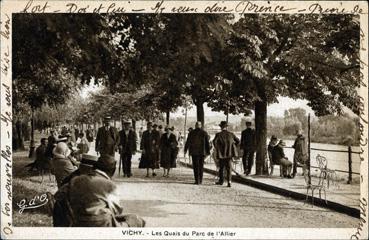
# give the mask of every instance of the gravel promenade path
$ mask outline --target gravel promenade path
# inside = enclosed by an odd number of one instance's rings
[[[148,227],[292,227],[307,228],[316,227],[329,228],[333,227],[342,228],[357,227],[358,219],[326,209],[313,206],[305,203],[240,184],[232,183],[232,188],[227,188],[225,183],[223,186],[214,185],[215,179],[212,175],[204,174],[204,185],[193,185],[194,180],[192,169],[179,166],[171,172],[171,176],[167,178],[162,177],[162,168],[157,172],[159,176],[146,178],[146,170],[137,168],[137,158],[132,163],[133,177],[129,178],[118,177],[116,172],[114,180],[118,185],[121,202],[126,212],[138,214],[146,220]]]

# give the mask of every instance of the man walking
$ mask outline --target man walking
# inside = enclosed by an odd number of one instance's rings
[[[243,132],[242,130],[241,139],[241,144],[240,148],[243,149],[243,155],[242,159],[244,171],[245,176],[246,175],[250,175],[251,171],[253,165],[256,139],[255,138],[255,130],[251,128],[251,121],[246,121],[246,128]]]
[[[124,177],[130,177],[132,176],[131,169],[131,163],[132,155],[134,155],[137,149],[137,137],[136,132],[131,129],[130,130],[131,124],[131,122],[127,121],[126,120],[123,124],[123,129],[119,132],[120,140],[119,146],[120,154],[120,160],[122,164]],[[119,164],[119,168],[122,165],[120,164]],[[120,173],[120,168],[119,170]]]
[[[109,117],[105,117],[104,120],[104,126],[99,128],[97,133],[96,140],[95,148],[96,152],[101,154],[102,155],[107,155],[114,156],[116,150],[119,143],[119,134],[116,128],[111,126],[110,127],[110,122],[111,118]]]
[[[202,123],[200,122],[196,122],[195,126],[195,130],[191,131],[188,136],[187,140],[185,144],[184,153],[186,154],[187,150],[189,150],[189,155],[193,156],[192,157],[194,176],[195,180],[195,184],[202,184],[203,174],[203,168],[205,156],[210,155],[210,149],[209,136],[206,131],[205,132],[202,128]]]
[[[219,159],[219,166],[220,164],[219,173],[219,181],[215,184],[219,185],[223,185],[224,179],[223,173],[225,167],[227,172],[227,183],[228,181],[227,187],[231,187],[231,182],[232,160],[233,157],[237,156],[237,152],[236,145],[239,144],[239,139],[231,132],[227,130],[228,125],[226,121],[221,121],[220,125],[221,129],[221,132],[217,133],[213,141],[216,153],[217,159]]]

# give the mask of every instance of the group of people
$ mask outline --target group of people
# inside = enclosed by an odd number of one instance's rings
[[[36,157],[34,162],[26,166],[30,171],[37,169],[40,173],[49,172],[55,175],[58,186],[60,186],[62,179],[76,169],[83,153],[88,153],[90,145],[92,141],[91,139],[87,139],[82,131],[76,131],[72,134],[68,128],[63,127],[60,132],[54,129],[50,129],[50,136],[47,138],[41,138],[40,144],[36,150]]]
[[[204,161],[206,156],[210,155],[210,151],[213,146],[214,148],[214,158],[219,168],[218,174],[219,180],[215,183],[222,186],[224,182],[224,170],[226,170],[226,174],[227,186],[231,188],[231,179],[232,163],[232,159],[237,156],[237,146],[240,142],[238,138],[235,135],[235,134],[227,130],[228,124],[226,121],[222,121],[220,124],[221,131],[215,135],[211,146],[210,141],[210,137],[207,132],[203,128],[201,122],[196,122],[195,129],[189,131],[188,137],[186,141],[184,150],[185,154],[188,152],[191,157],[194,172],[195,184],[202,184],[203,178],[203,173]]]
[[[236,135],[227,129],[228,125],[227,121],[221,121],[220,125],[221,131],[216,134],[211,145],[209,139],[209,135],[202,128],[201,122],[197,122],[194,130],[190,130],[184,149],[185,155],[188,151],[192,158],[195,184],[202,184],[204,160],[210,153],[211,148],[214,147],[212,155],[218,168],[218,176],[219,180],[215,183],[222,186],[224,182],[224,170],[226,170],[226,176],[227,186],[231,187],[232,160],[239,157],[239,150],[242,150],[242,162],[245,176],[250,175],[254,162],[254,157],[256,149],[256,136],[255,131],[252,127],[251,121],[246,121],[246,129],[242,131],[240,140]],[[295,149],[294,157],[292,163],[286,156],[283,149],[286,145],[283,140],[279,140],[273,135],[268,146],[268,154],[271,166],[271,176],[273,172],[274,165],[279,165],[281,170],[281,177],[290,178],[294,178],[297,172],[297,166],[302,166],[304,175],[306,173],[307,145],[301,130],[297,131],[297,137],[292,147]]]
[[[140,133],[140,149],[142,153],[138,167],[147,170],[146,178],[150,176],[150,170],[151,168],[153,178],[158,174],[154,171],[160,167],[164,169],[163,177],[169,177],[170,169],[176,167],[176,160],[179,150],[177,137],[173,132],[175,127],[165,127],[164,132],[162,130],[158,125],[148,121],[146,130]],[[115,152],[119,152],[120,156],[119,167],[119,173],[122,168],[124,178],[125,177],[132,177],[132,172],[131,167],[132,161],[132,157],[137,151],[137,143],[138,141],[136,132],[132,129],[130,121],[123,121],[123,126],[122,130],[118,132],[116,128],[110,125],[110,117],[104,117],[104,126],[98,129],[96,140],[95,150],[98,154],[114,156]]]
[[[129,121],[124,121],[122,130],[118,132],[115,127],[110,126],[110,117],[104,117],[104,125],[97,130],[95,149],[99,157],[87,155],[93,136],[90,126],[86,132],[87,138],[82,131],[74,131],[75,140],[69,130],[64,128],[60,134],[52,131],[50,137],[41,139],[41,144],[36,150],[36,158],[33,167],[49,168],[55,176],[58,189],[54,196],[55,202],[53,213],[54,226],[95,226],[144,227],[145,221],[141,218],[132,214],[123,214],[123,209],[119,203],[117,195],[117,187],[112,178],[116,170],[116,161],[114,157],[116,152],[120,152],[119,171],[122,169],[125,177],[132,177],[131,164],[132,157],[137,151],[138,138]],[[231,187],[232,160],[238,157],[239,147],[243,152],[242,159],[245,175],[249,175],[252,169],[256,147],[255,130],[251,128],[251,121],[246,121],[246,128],[241,135],[241,139],[227,129],[229,124],[225,121],[219,123],[221,131],[217,132],[211,144],[209,134],[204,130],[201,122],[196,122],[195,127],[189,133],[184,148],[184,154],[188,152],[192,159],[195,184],[203,184],[204,159],[210,155],[213,147],[213,156],[219,168],[218,174],[219,180],[215,183],[222,186],[226,179],[227,187]],[[146,178],[150,176],[150,168],[152,176],[156,176],[155,170],[161,166],[164,170],[164,177],[169,177],[170,169],[176,167],[176,160],[179,150],[177,137],[173,132],[174,128],[165,127],[165,132],[161,131],[157,124],[147,121],[147,127],[140,137],[140,149],[142,153],[140,160],[139,167],[147,170]],[[291,178],[295,176],[297,164],[304,166],[307,158],[307,151],[305,139],[300,130],[294,143],[295,153],[292,163],[285,155],[283,149],[285,142],[272,135],[268,148],[269,157],[272,165],[277,164],[281,166],[281,176]]]
[[[56,227],[145,227],[145,221],[141,218],[133,214],[124,214],[123,209],[119,202],[119,198],[117,194],[117,186],[111,178],[114,174],[116,169],[116,162],[113,156],[103,152],[99,157],[85,154],[89,151],[90,144],[93,140],[93,136],[89,135],[92,131],[90,127],[86,131],[87,139],[82,131],[75,131],[75,139],[69,130],[66,127],[61,129],[60,135],[54,129],[48,139],[41,138],[41,144],[36,150],[36,161],[30,166],[43,169],[50,169],[55,176],[58,190],[49,200],[53,203],[53,225]]]
[[[273,173],[274,165],[280,165],[280,176],[287,178],[294,178],[297,173],[297,167],[301,166],[303,170],[303,174],[306,174],[307,166],[307,162],[308,156],[306,139],[303,135],[301,130],[298,130],[296,133],[297,136],[292,147],[295,151],[294,150],[293,162],[286,157],[283,148],[287,145],[283,140],[279,140],[275,135],[272,136],[268,145],[268,155],[270,160],[271,166],[271,176]]]

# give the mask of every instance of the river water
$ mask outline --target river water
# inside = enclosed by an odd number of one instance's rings
[[[348,151],[348,147],[343,145],[328,144],[318,143],[311,143],[311,148],[320,149],[323,150],[317,150],[311,149],[311,166],[317,167],[316,158],[318,154],[327,158],[327,165],[328,169],[339,170],[335,173],[340,177],[348,178],[348,173],[337,172],[340,171],[344,171],[348,172],[349,167],[348,160],[348,152],[332,152],[322,151],[325,150]],[[352,153],[352,172],[355,173],[360,173],[360,156],[356,153]],[[284,151],[289,160],[293,160],[294,149],[290,147],[294,144],[294,140],[285,140],[286,144]],[[359,152],[360,149],[357,145],[351,148],[353,152]],[[211,140],[214,138],[215,134],[210,133]],[[241,133],[235,133],[238,138],[240,138]],[[353,174],[353,179],[359,175]],[[314,172],[314,169],[311,170]]]

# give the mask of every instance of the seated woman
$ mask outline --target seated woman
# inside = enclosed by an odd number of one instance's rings
[[[59,142],[56,146],[53,151],[53,156],[54,156],[51,162],[52,166],[52,172],[55,176],[57,183],[58,188],[62,187],[62,182],[64,179],[66,177],[77,169],[78,162],[72,157],[70,156],[71,152],[71,150],[70,150],[65,142]]]
[[[272,159],[276,161],[277,163],[279,162],[281,166],[282,168],[283,166],[283,177],[291,178],[292,162],[288,160],[289,159],[285,156],[283,148],[284,147],[286,146],[285,142],[282,140],[280,140],[278,144],[273,149],[272,155]]]

